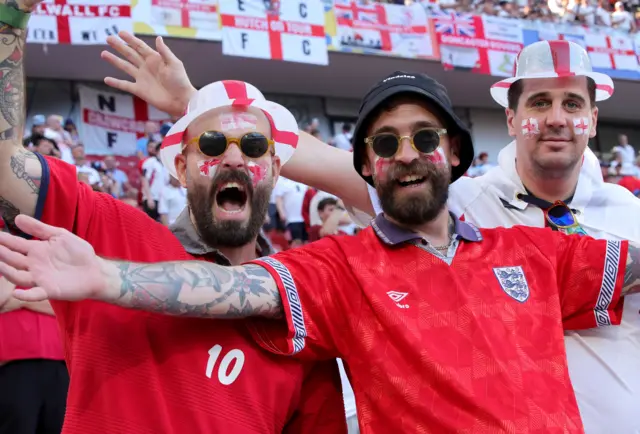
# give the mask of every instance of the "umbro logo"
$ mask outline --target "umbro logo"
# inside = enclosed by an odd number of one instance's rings
[[[404,309],[409,308],[409,304],[401,304],[400,302],[406,298],[409,294],[405,292],[392,291],[390,291],[386,293],[392,301],[393,300],[399,308],[403,308]]]

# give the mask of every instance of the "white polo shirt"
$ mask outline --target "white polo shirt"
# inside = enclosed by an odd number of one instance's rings
[[[626,297],[621,325],[575,332],[564,333],[570,374],[585,428],[586,434],[635,434],[640,432],[640,294]],[[542,210],[518,199],[516,193],[527,194],[515,168],[515,141],[500,151],[497,166],[481,177],[473,178],[461,178],[450,186],[449,207],[455,214],[480,227],[488,228],[521,225],[544,228],[545,218]],[[593,237],[614,240],[626,239],[640,244],[640,200],[620,186],[604,182],[597,157],[587,149],[576,190],[570,205],[577,213],[576,217],[584,230]],[[377,213],[381,211],[375,190],[370,188],[371,200]],[[359,223],[368,222],[362,213],[358,212],[352,217]]]

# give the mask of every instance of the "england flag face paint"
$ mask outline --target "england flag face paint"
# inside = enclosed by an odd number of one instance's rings
[[[442,148],[438,147],[434,152],[427,154],[425,154],[427,160],[431,161],[431,162],[437,166],[442,167],[447,166],[448,164],[446,156]]]
[[[217,166],[220,164],[221,160],[219,159],[211,159],[198,162],[198,166],[200,175],[205,177],[212,178],[214,177],[217,170]]]
[[[527,118],[522,121],[522,134],[526,137],[533,137],[539,135],[540,133],[538,126],[538,121],[534,118]]]
[[[587,117],[581,117],[573,119],[574,134],[577,136],[589,134],[590,129],[589,120]]]
[[[245,112],[234,112],[230,113],[225,113],[220,115],[221,131],[223,132],[241,129],[245,129],[256,130],[257,126],[257,117],[249,113]]]
[[[267,167],[266,163],[259,163],[251,161],[247,163],[252,183],[254,187],[265,179],[267,172]]]

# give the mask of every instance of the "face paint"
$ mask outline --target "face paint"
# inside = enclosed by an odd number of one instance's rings
[[[526,137],[531,137],[539,135],[538,121],[534,118],[528,118],[522,121],[522,134]]]
[[[267,173],[267,169],[266,164],[262,165],[251,161],[247,163],[250,174],[252,181],[254,187],[262,181],[263,181]]]
[[[375,164],[375,170],[376,168],[375,176],[379,177],[382,175],[384,176],[388,170],[389,167],[391,163],[391,159],[379,157],[376,157]]]
[[[581,117],[573,119],[574,133],[576,135],[584,135],[589,133],[590,128],[589,123],[589,119],[585,117]]]
[[[255,130],[257,127],[257,117],[249,113],[243,112],[233,112],[231,113],[225,113],[220,115],[221,129],[222,132],[233,130],[242,129],[250,129]]]
[[[216,159],[207,160],[198,162],[198,166],[200,175],[203,176],[213,178],[215,175],[217,168],[221,161],[222,160]]]
[[[426,159],[432,162],[434,165],[439,166],[447,166],[448,164],[445,153],[442,149],[443,148],[438,147],[434,152],[427,154],[425,154]]]

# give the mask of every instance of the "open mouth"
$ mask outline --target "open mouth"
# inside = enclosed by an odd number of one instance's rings
[[[396,179],[396,183],[400,185],[402,187],[407,187],[416,186],[421,184],[426,181],[426,177],[422,176],[412,175],[410,176],[405,176],[398,179]]]
[[[216,195],[216,205],[227,213],[238,213],[244,210],[248,197],[245,188],[241,185],[235,182],[230,182],[221,186]]]

